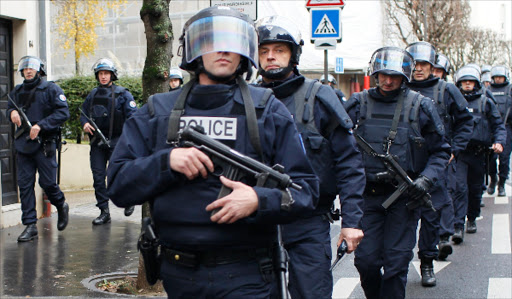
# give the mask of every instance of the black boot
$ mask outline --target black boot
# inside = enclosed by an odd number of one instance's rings
[[[25,229],[18,238],[17,241],[20,242],[25,242],[30,241],[37,238],[38,236],[38,232],[37,227],[35,223],[27,225]]]
[[[496,183],[497,185],[497,180],[496,175],[492,176],[491,176],[489,185],[487,189],[487,193],[490,195],[494,194],[495,193]]]
[[[68,223],[69,215],[69,206],[68,204],[64,202],[62,206],[58,207],[57,208],[58,214],[58,218],[57,227],[59,231],[61,231],[65,229]]]
[[[498,195],[499,197],[503,197],[506,196],[505,187],[505,180],[504,180],[500,178],[499,182],[498,183]]]
[[[455,245],[457,245],[463,242],[464,236],[464,228],[458,227],[456,227],[455,230],[455,232],[452,237],[452,241],[453,241]]]
[[[128,217],[129,216],[133,214],[134,210],[134,206],[129,206],[131,207],[126,207],[124,211],[124,215]]]
[[[440,239],[438,246],[439,251],[437,259],[440,260],[445,261],[448,256],[449,255],[453,253],[453,250],[451,245],[449,241],[449,236],[441,236]]]
[[[93,225],[100,225],[108,223],[112,222],[111,221],[111,216],[110,218],[109,208],[107,207],[108,208],[101,209],[101,213],[100,214],[97,218],[92,221]]]
[[[477,231],[477,229],[476,220],[472,220],[472,221],[468,219],[466,230],[466,233],[471,233],[469,234],[476,233]]]
[[[421,265],[420,265],[422,280],[421,282],[423,287],[432,287],[436,285],[436,278],[434,272],[433,262],[433,258],[421,258]]]

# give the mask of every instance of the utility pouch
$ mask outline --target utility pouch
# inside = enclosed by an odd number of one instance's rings
[[[145,217],[142,222],[142,230],[138,240],[137,247],[141,254],[143,259],[145,269],[146,279],[149,284],[153,285],[157,282],[159,278],[161,261],[160,248],[159,241],[154,231],[152,221],[150,217]]]

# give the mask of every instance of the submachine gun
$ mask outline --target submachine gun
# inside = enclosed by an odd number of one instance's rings
[[[387,170],[383,173],[376,174],[377,177],[381,176],[391,179],[397,189],[383,203],[382,206],[386,209],[392,204],[405,192],[413,185],[413,181],[390,153],[384,154],[380,154],[375,151],[367,141],[362,138],[359,134],[354,134],[358,145],[369,155],[378,158],[384,165]],[[406,204],[407,207],[412,210],[422,205],[433,210],[434,212],[436,211],[432,204],[430,194],[426,193],[420,201],[411,201]]]
[[[303,189],[300,185],[293,183],[289,175],[284,173],[284,167],[277,164],[272,167],[270,167],[252,158],[248,157],[213,139],[207,136],[201,126],[188,126],[181,132],[180,137],[184,142],[184,146],[197,148],[205,153],[210,157],[216,168],[214,175],[218,176],[222,175],[231,180],[236,181],[240,181],[245,178],[257,181],[255,186],[271,188],[278,188],[288,193],[288,188],[299,190]],[[276,232],[276,246],[274,255],[276,259],[275,267],[279,274],[279,283],[281,298],[289,298],[287,288],[287,281],[286,277],[288,258],[287,252],[283,245],[280,226],[278,224]],[[223,185],[218,195],[218,199],[225,196],[232,192],[231,189]],[[282,209],[289,209],[294,200],[292,200],[288,203],[282,203]]]
[[[30,121],[24,111],[24,110],[19,107],[16,103],[10,96],[7,92],[7,94],[8,100],[13,104],[21,118],[22,123],[18,130],[17,129],[14,135],[14,138],[17,139],[26,132],[28,132],[28,134],[26,137],[27,140],[30,139],[30,133],[32,126],[31,122]],[[40,143],[41,141],[39,136],[34,140]]]
[[[93,127],[95,131],[91,140],[91,144],[98,135],[101,140],[98,144],[98,146],[105,146],[108,148],[110,148],[110,142],[105,136],[94,121],[88,116],[85,114],[81,108],[79,108],[79,110],[81,113]]]

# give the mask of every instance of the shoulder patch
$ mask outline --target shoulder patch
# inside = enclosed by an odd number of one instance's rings
[[[63,102],[65,102],[67,100],[65,95],[64,94],[60,94],[62,95],[59,95],[59,100]]]
[[[135,108],[136,106],[136,102],[132,100],[132,101],[129,102],[129,106],[132,108]]]

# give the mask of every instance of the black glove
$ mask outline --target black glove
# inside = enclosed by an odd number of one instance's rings
[[[410,186],[408,191],[409,195],[413,201],[420,200],[426,193],[427,195],[428,190],[432,187],[433,183],[429,178],[420,175],[417,179],[415,179],[412,186]]]

